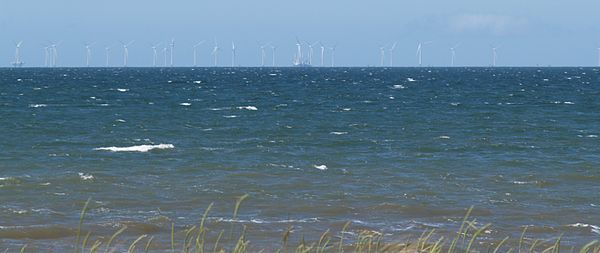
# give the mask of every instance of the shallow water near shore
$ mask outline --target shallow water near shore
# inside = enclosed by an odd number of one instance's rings
[[[208,204],[215,202],[208,222],[227,228],[231,223],[247,225],[255,234],[253,244],[266,248],[279,243],[281,233],[291,226],[308,236],[316,237],[329,228],[339,229],[349,220],[357,228],[381,231],[393,240],[419,234],[426,229],[455,231],[468,207],[475,206],[473,216],[483,223],[494,223],[487,238],[519,237],[524,225],[530,225],[531,236],[550,239],[565,232],[565,244],[581,244],[600,237],[600,68],[194,68],[89,68],[25,69],[0,69],[0,249],[25,243],[43,249],[62,250],[72,242],[84,201],[92,197],[85,228],[110,235],[125,223],[132,229],[122,236],[126,239],[149,233],[168,241],[171,221],[179,228],[198,222]],[[248,193],[237,218],[232,220],[235,198]]]

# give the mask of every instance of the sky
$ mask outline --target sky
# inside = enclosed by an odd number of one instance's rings
[[[135,41],[129,48],[129,66],[152,66],[153,57],[152,44],[162,42],[161,48],[175,38],[174,66],[193,66],[193,45],[202,40],[207,42],[197,48],[199,66],[211,66],[214,40],[220,45],[219,66],[231,66],[231,42],[235,42],[237,55],[236,66],[261,66],[260,43],[270,43],[276,46],[276,66],[290,66],[296,49],[296,38],[311,43],[322,42],[327,48],[336,45],[335,66],[380,66],[380,47],[386,47],[385,64],[389,65],[391,44],[398,42],[393,54],[394,66],[417,66],[416,48],[419,42],[432,42],[423,46],[423,66],[450,66],[450,47],[457,45],[455,62],[456,66],[490,66],[492,61],[492,47],[497,47],[497,66],[597,66],[600,43],[600,1],[596,0],[413,0],[308,0],[300,1],[278,0],[221,0],[217,1],[193,0],[0,0],[0,67],[9,67],[14,60],[16,42],[23,41],[21,52],[22,61],[29,67],[44,66],[45,54],[44,47],[59,40],[57,66],[86,66],[85,42],[95,42],[91,47],[90,66],[105,66],[105,47],[110,47],[109,60],[111,66],[123,66],[123,48],[119,42]],[[320,65],[320,47],[315,45],[313,65]],[[331,50],[325,50],[325,65],[331,65]],[[272,51],[266,48],[266,64],[271,65]],[[165,62],[159,48],[159,66]]]

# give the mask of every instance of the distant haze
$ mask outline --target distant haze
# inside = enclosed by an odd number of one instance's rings
[[[85,42],[96,42],[92,47],[91,66],[104,66],[104,46],[113,46],[110,55],[111,66],[123,65],[123,48],[118,42],[136,40],[129,48],[129,66],[152,66],[152,44],[162,42],[161,47],[175,38],[174,66],[189,66],[193,65],[192,46],[202,40],[208,41],[198,48],[198,66],[212,66],[211,52],[215,37],[220,45],[219,62],[223,67],[231,64],[231,42],[235,41],[237,52],[237,66],[258,66],[262,63],[259,42],[277,45],[277,66],[290,66],[296,49],[295,38],[313,43],[321,41],[327,46],[337,45],[336,66],[380,66],[380,46],[390,47],[395,40],[399,43],[394,53],[395,66],[413,66],[417,65],[416,50],[419,41],[434,41],[423,48],[423,66],[448,66],[450,62],[450,47],[460,43],[456,51],[456,66],[490,66],[493,46],[498,46],[498,66],[597,66],[600,43],[600,1],[590,0],[508,0],[500,1],[462,0],[458,1],[436,0],[407,1],[389,0],[356,1],[328,0],[280,1],[272,0],[237,1],[231,0],[209,1],[176,0],[172,1],[140,0],[51,0],[3,0],[0,4],[0,67],[7,67],[14,60],[15,42],[24,41],[21,52],[25,66],[44,66],[44,46],[52,42],[62,41],[58,48],[58,66],[85,66]],[[320,63],[320,49],[316,45],[312,62]],[[267,49],[266,64],[271,65],[271,50]],[[159,64],[163,63],[163,55],[159,51]],[[389,52],[386,50],[385,63],[389,62]],[[329,65],[329,50],[324,64]]]

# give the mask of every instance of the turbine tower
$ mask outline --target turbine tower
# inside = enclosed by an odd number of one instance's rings
[[[85,43],[86,57],[86,67],[90,67],[91,51],[91,46],[95,44],[95,42],[91,42],[93,43]]]
[[[393,54],[395,49],[397,45],[397,42],[394,42],[392,46],[389,50],[389,55],[390,61],[389,66],[392,67],[393,67]]]
[[[418,66],[421,67],[422,65],[422,54],[424,45],[426,45],[432,43],[431,41],[428,41],[423,43],[419,42],[418,44],[417,51],[418,62]]]
[[[335,65],[335,55],[337,44],[335,45],[334,46],[329,48],[332,52],[331,55],[331,67],[334,67]]]
[[[451,56],[451,67],[454,67],[455,66],[455,62],[456,50],[460,45],[460,43],[450,48]]]
[[[60,42],[56,43],[52,43],[51,46],[51,63],[52,67],[56,67],[57,66],[57,62],[58,54],[57,47],[62,43]]]
[[[121,43],[123,47],[124,51],[123,50],[123,55],[124,67],[127,67],[129,53],[128,51],[128,47],[135,41],[130,41],[130,42],[126,44],[122,42]]]
[[[265,47],[269,45],[267,44],[262,44],[260,45],[261,55],[261,67],[264,67],[265,65],[265,58],[266,56]]]
[[[45,57],[44,58],[44,67],[49,67],[49,60],[50,54],[49,52],[50,46],[44,46]]]
[[[500,47],[492,46],[492,67],[496,67],[497,59],[497,49],[501,48]]]
[[[218,53],[220,50],[219,46],[218,45],[216,38],[214,41],[214,47],[212,53],[211,53],[214,57],[214,66],[216,67],[218,64]]]
[[[106,46],[105,49],[105,58],[106,56],[105,61],[106,61],[105,64],[106,67],[109,67],[109,55],[111,48],[108,46]]]
[[[167,65],[168,51],[168,47],[165,45],[162,50],[164,58],[163,65],[163,67],[166,67]]]
[[[15,61],[11,64],[15,67],[22,67],[23,63],[24,64],[21,60],[20,52],[20,48],[23,42],[21,41],[17,43],[15,43],[16,48],[15,51]]]
[[[173,58],[175,43],[174,38],[172,38],[170,45],[170,67],[174,67],[172,66],[174,65]]]
[[[193,66],[196,67],[197,65],[197,47],[198,47],[204,43],[205,42],[204,40],[200,42],[193,46]]]
[[[317,45],[318,44],[320,43],[318,42],[313,43],[315,44],[311,44],[308,42],[306,42],[309,48],[309,60],[308,64],[311,65],[312,65],[313,53],[313,47]]]
[[[270,45],[272,52],[272,67],[275,67],[275,62],[276,58],[275,55],[277,47],[278,46]]]
[[[303,64],[302,53],[302,45],[299,39],[296,36],[296,42],[297,50],[295,62],[296,65],[301,65]]]
[[[232,40],[232,58],[231,67],[235,67],[236,53],[236,48],[234,43]]]
[[[153,67],[156,67],[157,65],[158,56],[157,47],[162,43],[158,43],[156,44],[151,46],[151,47],[153,51]]]
[[[321,59],[320,57],[321,63],[321,67],[324,67],[324,58],[325,46],[321,43],[320,42],[321,54]]]
[[[381,46],[379,47],[380,51],[380,67],[384,67],[385,51],[385,46]]]

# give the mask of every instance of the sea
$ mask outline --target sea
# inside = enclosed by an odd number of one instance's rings
[[[600,237],[600,68],[461,68],[6,68],[0,69],[0,250],[18,251],[23,245],[38,252],[62,252],[73,251],[85,202],[89,201],[81,221],[80,244],[89,232],[88,246],[128,226],[112,243],[125,250],[139,236],[146,235],[139,250],[150,236],[155,243],[150,250],[171,250],[171,231],[175,231],[175,247],[180,251],[185,231],[198,225],[209,205],[205,223],[213,237],[223,230],[223,244],[245,232],[254,251],[278,249],[285,231],[291,231],[290,241],[317,240],[327,230],[334,236],[350,238],[359,231],[370,230],[383,234],[386,242],[416,240],[425,231],[435,230],[438,236],[453,237],[469,208],[475,225],[492,224],[480,236],[480,240],[518,239],[526,226],[525,239],[550,242],[562,235],[562,245],[582,245]],[[340,230],[347,222],[351,223],[343,234]]]

